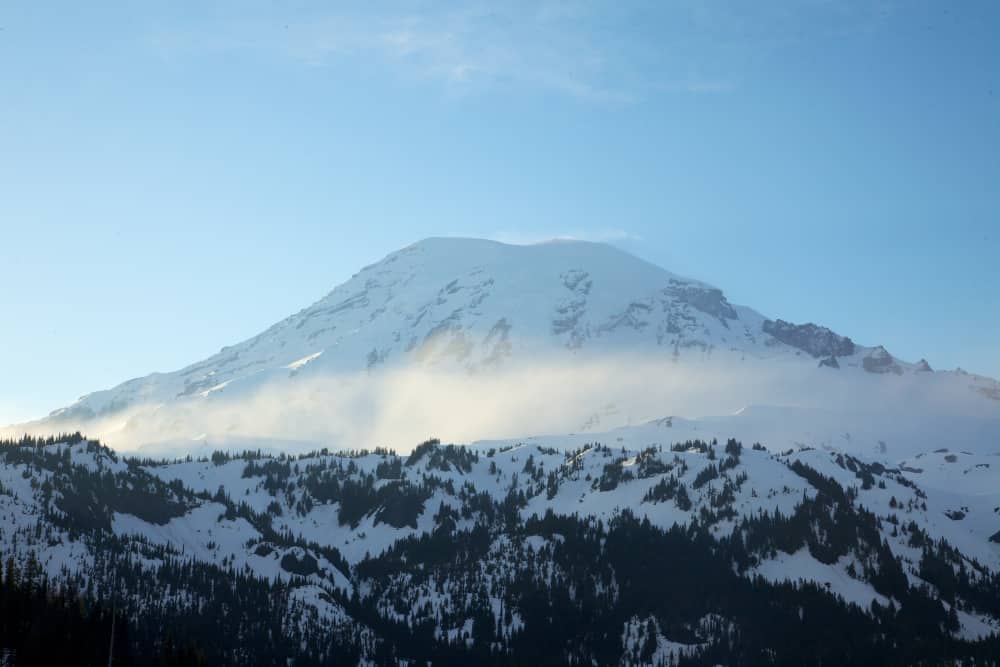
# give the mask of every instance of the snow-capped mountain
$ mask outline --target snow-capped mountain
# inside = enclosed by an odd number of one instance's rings
[[[902,361],[880,346],[867,347],[816,324],[794,324],[730,303],[719,289],[672,274],[606,245],[570,242],[515,247],[486,241],[431,238],[364,269],[322,300],[255,337],[177,372],[151,375],[87,396],[27,428],[49,434],[79,429],[139,454],[130,459],[79,434],[42,440],[22,439],[0,445],[0,550],[26,569],[20,579],[75,591],[92,603],[113,598],[126,617],[135,650],[162,647],[161,628],[172,628],[208,650],[213,663],[376,664],[616,664],[620,665],[865,663],[884,664],[990,659],[1000,647],[1000,385],[987,378]],[[471,444],[414,443],[458,426]]]
[[[10,433],[82,430],[122,449],[158,446],[175,452],[270,443],[282,447],[399,445],[412,440],[413,428],[454,440],[612,428],[668,415],[733,420],[732,433],[765,428],[772,444],[846,445],[865,451],[893,450],[898,457],[922,451],[947,429],[953,442],[968,448],[1000,440],[1000,383],[960,371],[933,372],[925,361],[905,363],[880,346],[867,347],[815,324],[793,324],[729,302],[720,289],[673,274],[608,245],[571,241],[518,246],[483,240],[435,238],[413,244],[360,271],[319,301],[256,336],[176,372],[151,374],[87,396],[41,421],[12,428]],[[434,406],[450,406],[447,420]]]

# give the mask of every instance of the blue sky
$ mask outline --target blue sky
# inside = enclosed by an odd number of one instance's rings
[[[0,237],[5,277],[0,284],[0,424],[41,415],[86,393],[150,371],[173,370],[249,336],[318,298],[364,265],[427,235],[462,235],[521,242],[564,236],[610,242],[671,270],[721,286],[731,299],[774,317],[822,323],[865,344],[881,343],[902,358],[1000,376],[1000,55],[995,36],[1000,10],[996,3],[848,2],[452,3],[388,2],[361,11],[335,3],[250,2],[13,2],[0,5]]]

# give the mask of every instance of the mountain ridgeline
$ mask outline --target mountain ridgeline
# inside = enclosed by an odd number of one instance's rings
[[[950,466],[979,478],[997,473],[975,456],[944,451],[893,469],[829,450],[772,452],[736,441],[670,441],[670,425],[619,430],[582,444],[557,437],[459,447],[428,440],[405,457],[386,450],[270,456],[256,451],[169,462],[126,458],[82,436],[11,441],[0,446],[1,547],[29,590],[69,591],[97,609],[118,605],[122,661],[169,655],[175,664],[470,664],[732,665],[875,664],[999,664],[1000,601],[1000,511],[973,489],[965,498],[940,488]],[[107,635],[107,616],[80,616],[67,593],[53,603]],[[31,655],[7,636],[5,647],[14,658]]]

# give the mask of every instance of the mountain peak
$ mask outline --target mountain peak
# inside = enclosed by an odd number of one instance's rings
[[[437,373],[462,390],[440,403],[450,403],[492,386],[494,405],[517,385],[542,386],[560,377],[548,392],[589,391],[587,400],[564,401],[582,414],[564,415],[570,408],[552,409],[564,421],[538,422],[537,430],[551,430],[568,424],[607,425],[669,412],[688,417],[729,413],[741,404],[768,402],[825,404],[830,383],[847,383],[849,400],[861,401],[866,376],[898,376],[908,383],[921,367],[897,361],[883,348],[865,348],[823,326],[768,319],[748,307],[731,304],[720,289],[675,274],[608,244],[568,240],[518,246],[487,239],[430,237],[410,245],[365,268],[318,301],[258,334],[178,371],[147,376],[87,396],[38,426],[51,431],[82,429],[109,438],[128,436],[131,444],[146,444],[143,420],[167,424],[171,441],[222,428],[227,435],[238,431],[261,409],[250,401],[277,393],[284,400],[305,400],[328,413],[346,391],[327,381],[318,388],[308,383],[333,378],[361,394],[360,404],[385,400],[373,394],[383,375]],[[252,429],[249,435],[310,440],[314,433],[260,433]],[[490,385],[497,376],[510,381],[512,371],[525,376],[513,385]],[[95,420],[115,426],[115,436],[94,427]],[[425,399],[404,394],[404,405]],[[822,366],[840,369],[813,376]],[[438,391],[438,377],[425,392]],[[922,372],[928,383],[939,374]],[[469,388],[468,378],[484,379]],[[975,397],[990,396],[980,387]],[[688,393],[700,398],[685,403]],[[478,438],[496,434],[476,431]]]

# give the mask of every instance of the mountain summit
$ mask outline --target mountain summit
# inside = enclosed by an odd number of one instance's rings
[[[386,405],[403,406],[416,393],[426,399],[440,387],[450,387],[459,412],[475,411],[460,401],[485,386],[495,394],[480,396],[476,410],[503,410],[515,393],[530,403],[549,398],[554,407],[583,402],[550,421],[536,419],[524,425],[546,431],[617,425],[672,414],[690,417],[730,414],[746,406],[833,411],[832,424],[845,412],[973,417],[976,425],[962,427],[973,434],[1000,417],[1000,392],[996,381],[955,372],[931,372],[926,362],[912,364],[899,360],[881,346],[866,347],[815,323],[793,324],[729,302],[721,289],[672,273],[609,245],[574,240],[518,246],[477,239],[432,238],[410,245],[365,268],[312,305],[251,338],[175,372],[157,373],[88,395],[22,430],[47,431],[81,428],[124,447],[215,438],[279,438],[348,446],[316,422],[378,421]],[[519,416],[539,410],[520,403],[511,408],[505,434],[464,430],[459,436],[480,437],[517,434]],[[285,419],[263,425],[253,419],[284,408],[297,415],[295,429]],[[545,397],[531,396],[531,386],[547,386]],[[354,429],[352,438],[375,437]],[[421,387],[400,395],[399,386]],[[405,383],[387,383],[405,373]],[[292,406],[309,405],[297,414]],[[507,382],[490,385],[499,376]]]

